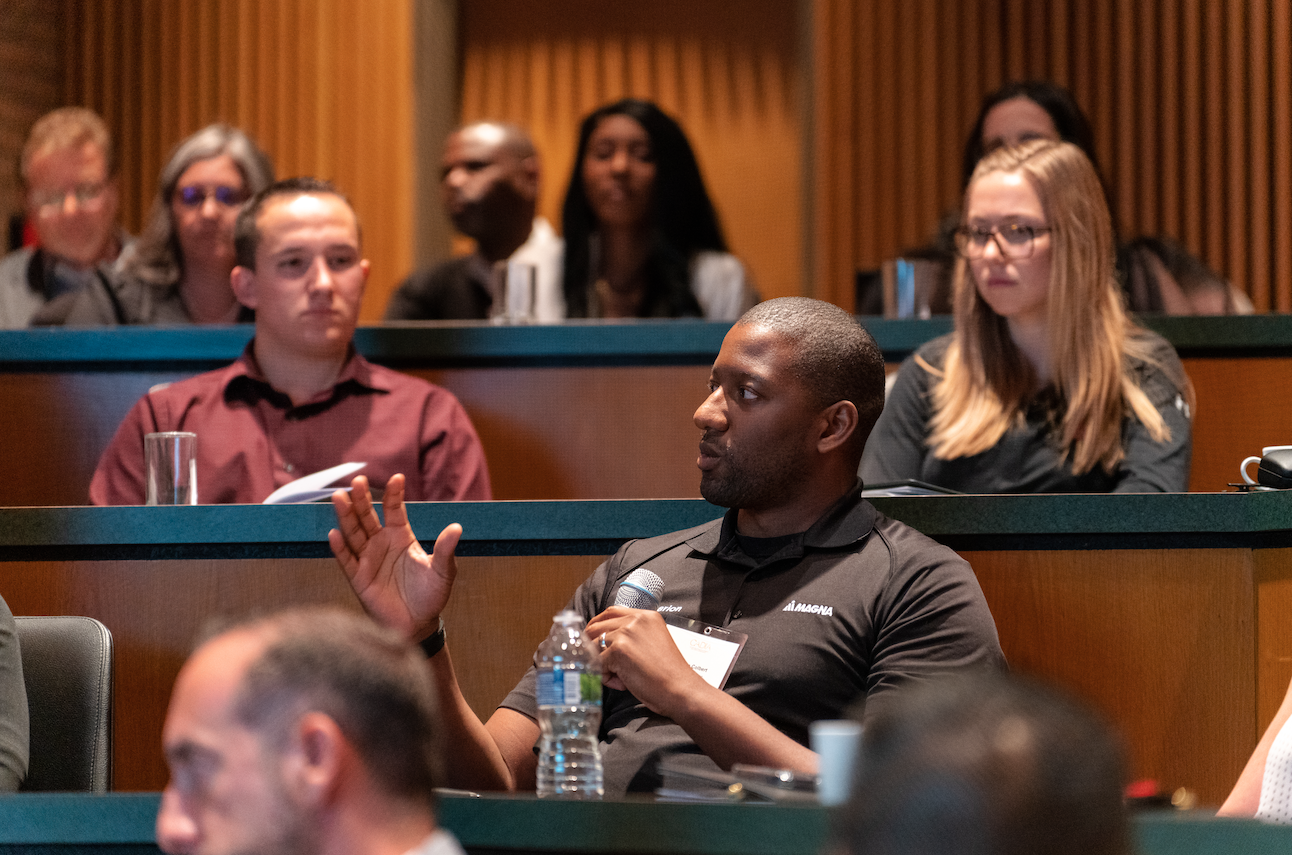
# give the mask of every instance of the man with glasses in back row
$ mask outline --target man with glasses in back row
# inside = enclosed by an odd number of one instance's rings
[[[28,222],[34,227],[38,240],[37,247],[24,247],[0,259],[0,328],[22,328],[34,323],[58,323],[60,306],[69,305],[77,292],[103,274],[102,268],[117,258],[126,237],[116,224],[119,200],[112,140],[104,121],[92,111],[81,107],[64,107],[47,114],[33,125],[20,157],[19,172],[25,194],[25,211]]]

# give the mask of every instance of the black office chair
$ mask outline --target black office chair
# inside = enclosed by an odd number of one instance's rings
[[[104,793],[111,788],[112,775],[113,640],[108,628],[94,618],[69,616],[59,617],[15,616],[30,718],[30,757],[28,773],[22,791],[75,791]]]

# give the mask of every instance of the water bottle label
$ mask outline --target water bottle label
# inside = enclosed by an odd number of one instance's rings
[[[602,683],[600,674],[583,672],[579,674],[577,682],[578,686],[577,690],[580,703],[586,705],[595,705],[600,706],[602,702]],[[567,683],[567,698],[571,690]]]
[[[567,669],[563,670],[541,671],[537,672],[537,700],[540,707],[549,706],[600,705],[602,700],[602,691],[601,678],[599,674]]]

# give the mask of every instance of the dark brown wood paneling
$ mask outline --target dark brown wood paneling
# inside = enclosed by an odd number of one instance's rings
[[[134,562],[11,562],[0,564],[0,588],[14,614],[84,614],[101,620],[113,634],[115,647],[114,776],[117,790],[160,790],[168,780],[161,752],[161,730],[172,684],[195,641],[214,618],[230,619],[294,605],[324,603],[359,609],[358,603],[333,559],[290,560],[213,560]],[[602,558],[574,557],[463,558],[445,620],[463,693],[479,717],[487,718],[519,679],[556,613]]]
[[[1290,673],[1288,605],[1292,598],[1292,563],[1287,550],[1201,549],[1197,550],[966,552],[978,575],[1013,669],[1059,684],[1103,711],[1125,737],[1136,775],[1194,789],[1206,805],[1220,803],[1277,705]],[[358,608],[342,574],[330,559],[258,560],[194,560],[190,561],[6,562],[0,565],[0,589],[17,614],[87,614],[105,622],[117,643],[116,776],[118,789],[159,789],[166,781],[159,736],[171,685],[200,628],[212,617],[241,615],[301,603],[329,603]],[[600,556],[461,558],[453,599],[445,615],[453,658],[466,697],[477,715],[487,717],[523,672],[556,611],[600,560]]]
[[[9,216],[22,213],[25,203],[17,172],[19,156],[31,126],[41,115],[64,104],[64,56],[70,47],[67,37],[67,17],[64,3],[44,0],[6,0],[0,10],[0,80],[5,81],[0,88],[0,231],[0,251],[7,247]]]
[[[691,418],[702,399],[708,374],[707,366],[608,367],[415,370],[409,372],[445,386],[461,399],[479,432],[488,457],[496,499],[698,498],[698,474],[695,463],[699,433]],[[17,452],[10,455],[10,483],[4,500],[7,505],[84,504],[93,468],[127,410],[150,386],[187,375],[167,372],[0,373],[0,398],[23,403],[0,412],[0,433]],[[1278,402],[1292,398],[1292,358],[1185,359],[1185,365],[1197,392],[1190,491],[1218,492],[1239,479],[1238,462],[1265,446],[1292,443],[1292,413]]]
[[[1113,211],[1124,237],[1155,233],[1175,237],[1250,294],[1258,310],[1292,311],[1292,14],[1284,2],[1229,3],[1224,0],[1145,0],[1140,3],[996,0],[937,0],[932,4],[853,3],[849,0],[811,0],[818,32],[813,44],[815,163],[810,188],[816,220],[830,214],[853,228],[842,234],[817,222],[808,237],[819,293],[846,307],[853,305],[851,271],[873,267],[930,237],[940,215],[958,204],[960,153],[982,95],[1013,79],[1048,78],[1070,87],[1094,125],[1097,154],[1108,183]]]
[[[520,0],[485,0],[461,4],[462,120],[504,119],[528,127],[545,161],[540,211],[557,225],[583,115],[603,104],[627,96],[652,99],[681,122],[695,150],[732,250],[749,266],[764,297],[810,293],[811,286],[802,282],[802,132],[805,120],[799,55],[799,13],[795,4],[772,0],[743,0],[737,3],[660,0],[647,4],[608,4],[586,0],[541,4]]]
[[[1185,785],[1199,794],[1203,804],[1218,805],[1233,786],[1259,735],[1256,702],[1256,596],[1253,553],[1245,549],[1192,550],[964,552],[976,572],[993,613],[1011,669],[1062,685],[1100,710],[1119,728],[1131,756],[1133,776],[1154,778],[1168,789]],[[1286,565],[1288,558],[1283,550],[1277,560]]]
[[[155,195],[157,175],[172,147],[187,135],[216,120],[235,125],[250,133],[273,158],[280,176],[311,174],[335,181],[354,203],[364,225],[365,254],[375,262],[361,317],[372,322],[380,319],[389,293],[411,266],[413,209],[412,102],[412,5],[408,2],[363,3],[358,0],[159,0],[67,0],[73,23],[69,39],[81,49],[68,52],[67,100],[97,109],[112,127],[121,151],[122,223],[138,233]]]

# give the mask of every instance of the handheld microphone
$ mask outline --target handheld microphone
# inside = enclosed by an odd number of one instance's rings
[[[633,570],[620,585],[616,594],[614,605],[637,609],[657,610],[664,590],[664,582],[657,574],[643,567]]]

